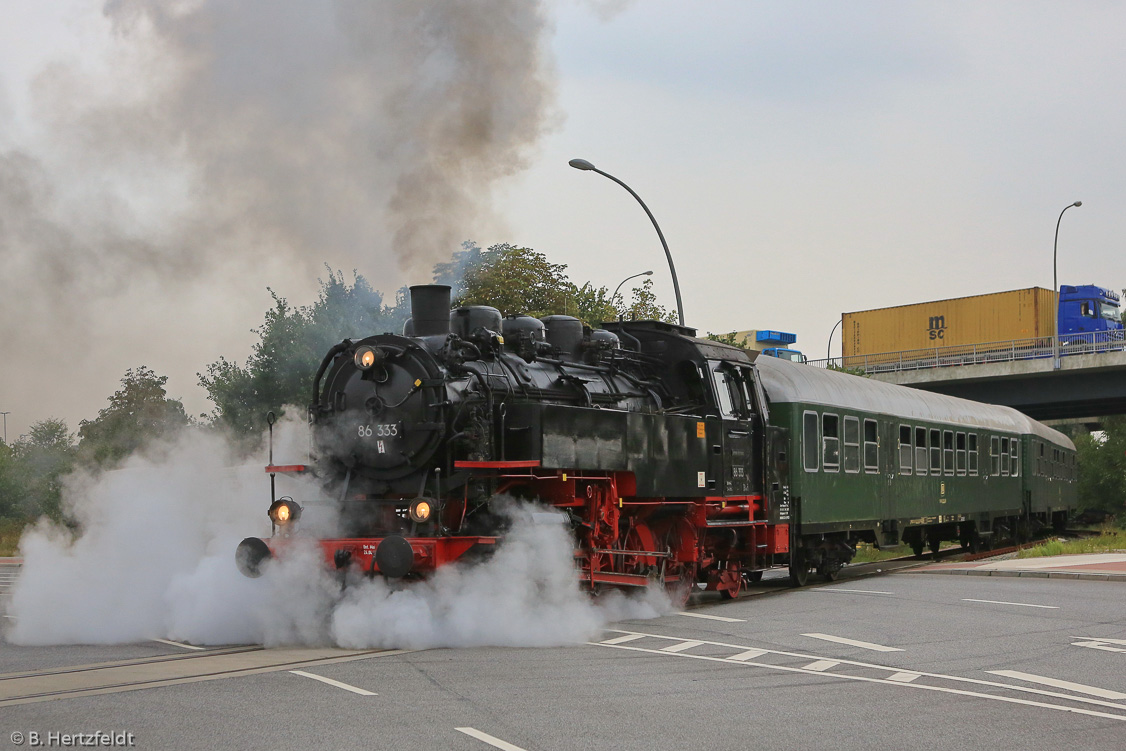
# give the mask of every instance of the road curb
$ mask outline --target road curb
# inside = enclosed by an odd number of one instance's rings
[[[962,569],[941,569],[937,570],[912,570],[907,573],[918,574],[985,576],[1029,578],[1070,579],[1074,580],[1097,581],[1126,582],[1126,574],[1117,574],[1085,572],[1051,571],[1029,571]]]

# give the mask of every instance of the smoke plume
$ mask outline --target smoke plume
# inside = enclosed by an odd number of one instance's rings
[[[413,648],[485,645],[540,646],[577,643],[592,637],[607,621],[655,616],[669,607],[662,591],[636,597],[612,596],[593,601],[578,588],[573,567],[573,541],[555,512],[514,505],[508,509],[514,525],[494,557],[477,567],[445,567],[429,580],[401,590],[357,575],[345,589],[324,566],[320,550],[312,544],[292,547],[284,558],[268,562],[260,579],[246,579],[236,569],[233,550],[245,535],[268,535],[268,479],[260,467],[222,469],[229,450],[216,436],[190,432],[156,456],[133,456],[123,469],[94,477],[70,477],[65,496],[69,511],[80,523],[80,535],[43,522],[26,533],[20,544],[25,565],[12,593],[8,640],[20,644],[123,643],[158,637],[200,644],[261,643]],[[331,534],[334,518],[313,484],[289,482],[277,488],[305,506],[301,526],[310,534]],[[277,457],[286,456],[303,429],[295,421],[276,425]]]
[[[461,240],[496,221],[489,209],[490,191],[497,181],[522,169],[549,120],[554,80],[544,41],[549,21],[538,2],[454,0],[244,0],[110,0],[103,6],[105,49],[77,62],[51,63],[33,80],[28,99],[32,134],[0,131],[0,287],[0,314],[7,325],[0,379],[13,387],[8,399],[30,402],[37,386],[25,363],[46,359],[48,334],[95,339],[100,364],[144,340],[156,354],[151,366],[166,361],[193,374],[218,353],[195,343],[190,333],[229,321],[239,298],[266,288],[312,290],[321,264],[360,268],[380,289],[393,290],[404,280],[424,281],[433,263],[448,258]],[[152,334],[175,326],[175,345]],[[262,305],[236,311],[260,315]]]

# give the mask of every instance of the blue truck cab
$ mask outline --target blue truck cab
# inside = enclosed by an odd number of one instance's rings
[[[797,350],[778,347],[770,347],[762,349],[762,354],[765,355],[779,358],[801,363],[807,363],[807,358],[803,353]]]
[[[798,350],[788,347],[796,343],[796,334],[772,330],[757,330],[749,333],[754,333],[753,348],[765,355],[802,363],[808,362],[806,356]]]
[[[1121,300],[1117,292],[1093,285],[1061,285],[1059,292],[1059,331],[1060,335],[1091,332],[1122,331],[1123,327],[1121,319]]]

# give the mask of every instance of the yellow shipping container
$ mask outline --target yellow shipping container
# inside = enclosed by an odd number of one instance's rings
[[[1025,289],[843,314],[843,353],[845,357],[966,345],[976,345],[1053,336],[1053,315],[1057,295],[1051,290],[1035,287]]]

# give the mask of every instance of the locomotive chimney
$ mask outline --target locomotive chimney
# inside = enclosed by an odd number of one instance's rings
[[[451,287],[447,285],[419,285],[410,287],[411,299],[411,308],[413,335],[417,337],[434,336],[446,336],[450,330]]]

